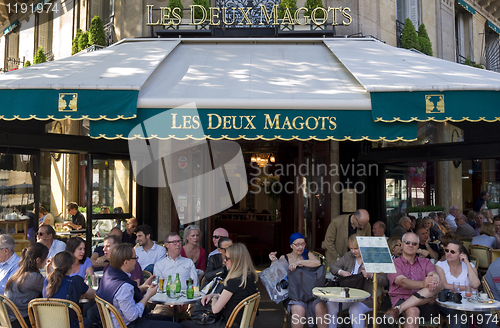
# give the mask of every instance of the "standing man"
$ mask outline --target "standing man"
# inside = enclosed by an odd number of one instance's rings
[[[223,228],[218,228],[216,229],[215,229],[212,236],[212,240],[215,247],[215,250],[209,253],[208,258],[216,254],[220,254],[220,252],[218,248],[218,244],[219,238],[224,237],[229,237],[229,234],[227,230]]]
[[[409,217],[405,216],[404,216],[399,219],[399,225],[394,228],[391,233],[391,237],[393,236],[397,236],[401,238],[402,236],[408,232],[411,228],[411,220]]]
[[[472,238],[476,236],[476,233],[474,229],[471,225],[467,223],[467,219],[465,215],[463,214],[459,214],[455,220],[456,220],[457,229],[455,233],[458,237],[470,237]]]
[[[373,231],[373,236],[380,237],[384,237],[387,239],[389,238],[385,236],[385,231],[386,227],[385,223],[381,221],[378,221],[373,224],[372,233]]]
[[[52,226],[48,225],[42,225],[39,229],[37,233],[37,242],[44,244],[49,250],[47,257],[47,259],[53,258],[57,254],[65,250],[67,245],[63,242],[55,239],[54,238],[56,234]]]
[[[489,199],[490,196],[488,192],[483,190],[480,194],[480,197],[474,202],[473,211],[478,212],[480,212],[487,208],[487,203]]]
[[[459,210],[457,206],[455,205],[451,205],[449,211],[449,215],[445,218],[445,222],[447,223],[450,230],[450,232],[455,233],[457,229],[457,225],[455,221],[459,213]]]
[[[166,249],[151,240],[152,228],[148,225],[140,225],[137,229],[136,236],[136,240],[139,246],[135,250],[138,257],[138,261],[142,269],[153,273],[154,264],[166,256]]]
[[[8,280],[17,270],[19,268],[18,263],[21,260],[19,256],[16,255],[14,251],[15,247],[15,242],[11,235],[5,234],[1,234],[0,237],[0,293],[4,294],[5,285]]]
[[[73,224],[73,225],[69,224],[70,225],[75,229],[76,229],[74,225],[75,225],[81,226],[82,229],[86,229],[86,225],[85,218],[82,213],[81,214],[78,210],[78,204],[75,202],[70,202],[67,206],[67,210],[70,215],[71,215],[71,220]]]
[[[122,238],[122,242],[125,243],[129,243],[133,245],[137,244],[136,243],[136,235],[135,231],[138,226],[138,222],[136,218],[131,218],[127,221],[126,225],[126,229],[123,233]]]
[[[208,258],[208,261],[204,277],[205,277],[205,284],[200,288],[204,288],[206,284],[213,280],[217,275],[224,279],[227,275],[227,270],[224,264],[226,253],[226,249],[233,244],[231,239],[227,237],[220,237],[218,242],[218,246],[219,254],[216,254]]]
[[[322,248],[326,250],[326,262],[328,266],[335,262],[338,257],[342,257],[348,250],[348,240],[351,235],[355,234],[358,236],[371,236],[371,227],[369,221],[369,213],[363,209],[357,209],[354,214],[347,214],[338,216],[332,219],[331,223],[329,225],[323,242],[322,243]]]
[[[386,317],[392,318],[395,322],[401,313],[406,317],[405,328],[419,326],[419,318],[424,317],[427,321],[430,316],[438,315],[437,307],[433,305],[434,301],[434,296],[443,288],[438,275],[434,270],[434,267],[429,259],[416,256],[419,243],[419,239],[416,234],[409,232],[402,237],[403,252],[401,256],[395,259],[394,262],[397,272],[387,274],[390,283],[389,294],[393,308],[386,312]]]

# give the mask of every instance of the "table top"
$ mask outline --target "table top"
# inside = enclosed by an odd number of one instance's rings
[[[350,296],[349,298],[344,298],[340,297],[341,287],[315,287],[313,290],[313,295],[317,298],[324,301],[332,301],[344,303],[350,303],[363,301],[371,296],[371,294],[363,290],[353,288],[349,288],[349,292]]]
[[[171,298],[166,294],[168,293],[157,293],[152,297],[149,300],[149,302],[154,303],[159,303],[169,305],[179,305],[192,304],[196,302],[202,298],[203,294],[199,292],[195,294],[194,298],[192,299],[187,299],[185,292],[186,291],[182,291],[179,297],[179,293],[176,298]]]
[[[490,310],[496,310],[500,309],[500,301],[495,301],[492,303],[481,303],[471,302],[466,299],[468,298],[463,298],[461,304],[456,303],[449,301],[445,302],[441,302],[436,298],[437,305],[447,308],[466,311],[479,312]]]
[[[86,230],[82,229],[78,230],[62,231],[56,231],[56,235],[65,236],[76,234],[80,234],[86,233]]]

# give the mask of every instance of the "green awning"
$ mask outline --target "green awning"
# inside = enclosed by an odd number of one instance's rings
[[[145,109],[139,108],[138,117],[130,120],[111,122],[102,121],[90,122],[90,135],[95,138],[118,139],[154,138],[159,139],[220,139],[237,140],[241,139],[252,140],[325,140],[345,140],[358,141],[362,140],[411,141],[417,139],[417,123],[382,123],[373,121],[371,111],[367,110],[249,110],[239,109],[199,109],[195,112],[181,108],[168,110],[160,109]]]
[[[500,34],[500,28],[494,24],[490,21],[488,19],[488,26],[492,29],[497,33]]]
[[[465,9],[469,12],[474,15],[476,13],[474,8],[466,2],[464,1],[466,0],[458,0],[458,3]]]

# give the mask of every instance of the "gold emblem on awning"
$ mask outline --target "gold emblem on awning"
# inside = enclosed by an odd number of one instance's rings
[[[59,93],[59,103],[58,108],[60,112],[73,112],[77,111],[77,104],[78,94],[76,93]]]
[[[444,95],[440,94],[436,94],[438,95],[427,95],[425,96],[426,104],[426,113],[444,113],[445,111]]]

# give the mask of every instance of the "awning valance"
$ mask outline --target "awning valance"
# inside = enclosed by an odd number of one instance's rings
[[[466,2],[464,1],[466,0],[458,0],[458,4],[459,4],[470,13],[474,15],[476,13],[474,8]]]
[[[496,25],[490,21],[488,19],[488,26],[494,31],[498,34],[500,34],[500,28]]]

